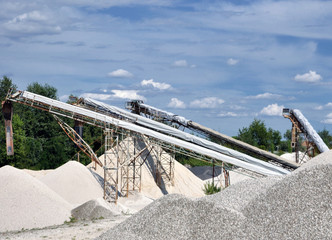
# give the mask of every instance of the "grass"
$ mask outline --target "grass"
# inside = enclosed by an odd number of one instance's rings
[[[204,184],[204,186],[203,190],[206,195],[209,195],[214,194],[221,191],[221,187],[217,187],[213,182],[208,182]]]
[[[63,223],[68,224],[69,224],[77,222],[77,219],[76,218],[71,216],[69,221],[66,221]]]

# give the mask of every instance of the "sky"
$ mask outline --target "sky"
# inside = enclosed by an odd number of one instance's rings
[[[133,99],[141,99],[147,104],[179,115],[231,136],[237,135],[239,130],[250,125],[254,119],[263,120],[266,126],[284,133],[291,128],[291,122],[282,116],[282,108],[295,108],[300,110],[317,131],[325,129],[332,132],[332,1],[320,0],[260,1],[250,0],[214,1],[194,0],[190,1],[174,0],[18,0],[6,1],[0,0],[0,76],[9,76],[20,90],[25,90],[28,85],[34,82],[51,85],[58,89],[58,98],[65,102],[70,94],[80,97],[90,97],[124,109],[126,101]]]

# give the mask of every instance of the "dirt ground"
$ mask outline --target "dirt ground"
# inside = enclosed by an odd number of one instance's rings
[[[122,222],[131,216],[129,215],[120,215],[109,219],[100,219],[89,221],[80,221],[72,223],[66,223],[61,225],[38,229],[24,230],[20,231],[0,233],[0,239],[21,240],[21,239],[28,240],[50,239],[63,240],[83,240],[94,239],[114,226]]]

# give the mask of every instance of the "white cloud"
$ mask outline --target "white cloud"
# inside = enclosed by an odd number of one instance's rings
[[[148,80],[142,80],[141,83],[142,86],[148,86],[150,85],[160,90],[166,90],[171,88],[171,85],[166,83],[154,82],[154,80],[152,79]]]
[[[216,97],[208,97],[201,99],[197,99],[191,102],[190,105],[191,107],[196,108],[215,108],[224,103],[225,101]]]
[[[320,105],[313,108],[316,110],[322,110],[323,108],[324,107]]]
[[[239,60],[231,58],[230,57],[227,61],[227,64],[230,65],[236,65],[239,61]]]
[[[245,98],[249,99],[279,99],[283,96],[282,95],[269,93],[262,93],[264,94],[260,94],[253,96],[249,96]]]
[[[224,112],[226,113],[221,113],[217,115],[220,117],[236,117],[239,115],[233,112]]]
[[[110,94],[106,94],[92,93],[85,93],[79,96],[85,98],[90,98],[98,100],[107,100],[111,98],[111,95]]]
[[[146,99],[145,97],[138,94],[139,91],[137,90],[112,90],[112,93],[115,94],[111,96],[114,98],[128,99],[137,100],[141,100],[146,101]]]
[[[141,100],[145,101],[146,99],[145,97],[138,94],[139,91],[137,90],[111,90],[112,94],[96,93],[85,93],[79,96],[85,98],[90,98],[103,101],[104,100],[108,100],[116,98],[119,99],[124,99]]]
[[[332,124],[332,118],[330,119],[326,119],[322,121],[322,123],[331,124]]]
[[[118,69],[116,70],[109,73],[108,72],[108,76],[113,77],[124,78],[128,78],[133,77],[133,74],[126,70],[122,69]]]
[[[311,69],[309,72],[302,75],[298,74],[294,77],[294,80],[300,82],[307,82],[312,83],[317,82],[321,80],[322,80],[322,79],[321,75],[317,74],[315,71],[311,71]]]
[[[59,97],[60,101],[65,102],[68,100],[69,96],[70,95],[63,95]]]
[[[174,62],[173,65],[173,66],[180,67],[187,67],[188,65],[188,64],[186,60],[178,60]],[[193,64],[192,66],[194,66]]]
[[[17,36],[21,37],[29,35],[57,34],[62,31],[61,27],[55,23],[51,12],[47,12],[47,14],[43,14],[39,11],[35,11],[27,12],[19,15],[4,23],[3,26],[8,36]]]
[[[47,20],[47,17],[43,15],[38,11],[33,11],[31,12],[22,14],[16,17],[12,20],[10,22],[14,23],[18,22],[29,21],[43,21]]]
[[[326,117],[332,119],[332,113],[331,113],[326,116]]]
[[[270,104],[272,105],[268,105],[268,106],[263,108],[260,112],[260,114],[264,115],[273,116],[282,116],[282,111],[284,107],[283,105],[279,106],[278,104]]]
[[[331,108],[332,106],[332,102],[330,102],[325,105],[325,106],[329,108]]]
[[[168,107],[174,108],[178,108],[182,109],[186,108],[186,106],[184,102],[176,98],[172,98],[168,105]]]

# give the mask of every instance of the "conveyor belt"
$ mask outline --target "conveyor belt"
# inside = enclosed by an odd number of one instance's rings
[[[102,127],[108,127],[112,126],[118,128],[120,128],[140,134],[142,134],[150,138],[159,140],[160,141],[204,155],[214,160],[228,163],[264,175],[282,175],[290,173],[287,170],[260,160],[253,158],[238,159],[221,153],[171,136],[140,126],[133,124],[133,123],[122,120],[86,109],[81,107],[75,106],[26,91],[22,91],[14,94],[7,99],[10,100],[43,110],[55,114],[75,119]]]

